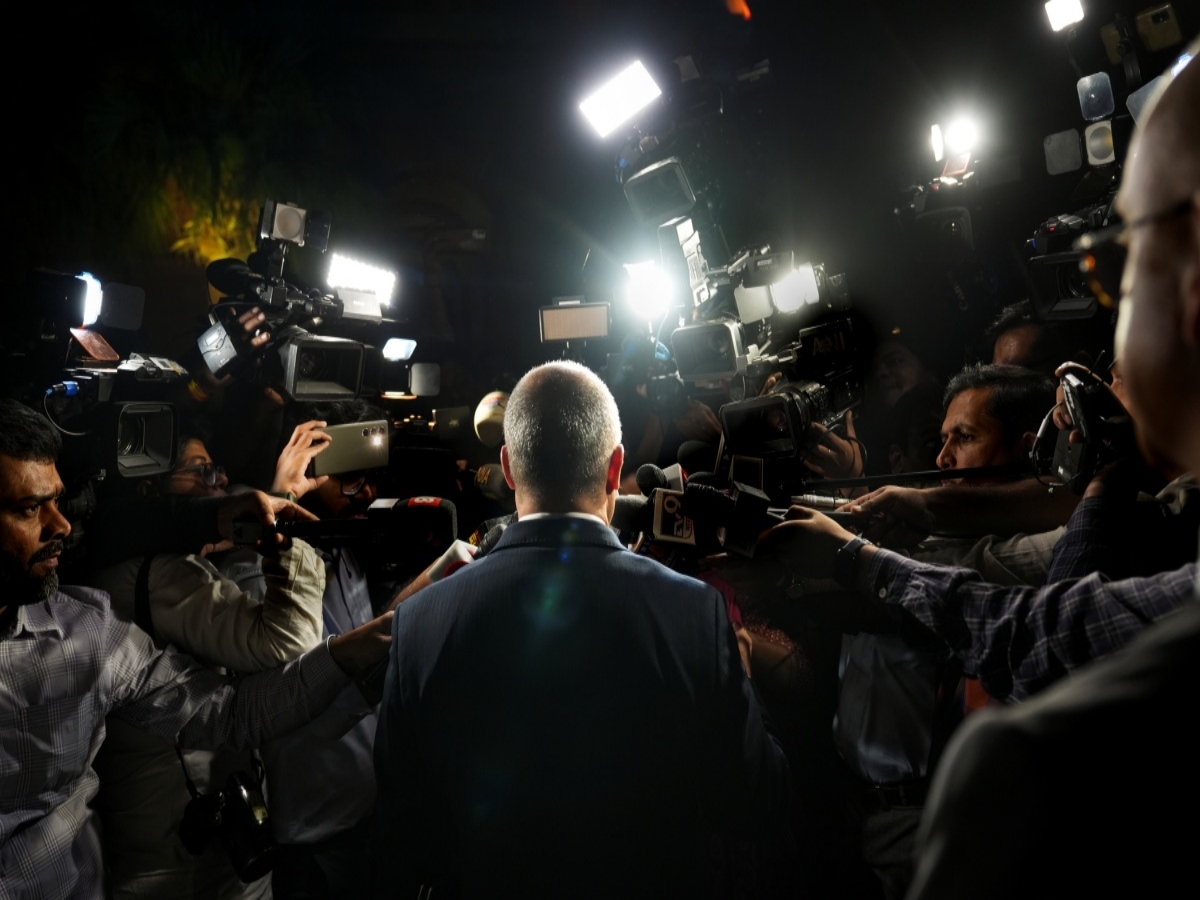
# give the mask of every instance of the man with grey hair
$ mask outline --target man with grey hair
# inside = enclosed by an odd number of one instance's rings
[[[784,820],[789,778],[781,750],[765,728],[719,591],[625,550],[609,527],[624,458],[616,403],[601,380],[582,366],[557,361],[531,370],[515,387],[506,410],[501,465],[515,495],[518,517],[489,554],[399,605],[377,739],[377,888],[388,896],[512,894],[526,896],[699,896],[711,887],[704,856],[706,828],[751,835]]]

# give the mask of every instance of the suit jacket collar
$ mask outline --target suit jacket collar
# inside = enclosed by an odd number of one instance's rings
[[[528,520],[520,520],[507,527],[491,553],[522,546],[560,546],[564,545],[605,547],[616,550],[625,550],[612,528],[591,517],[559,515],[551,515]]]

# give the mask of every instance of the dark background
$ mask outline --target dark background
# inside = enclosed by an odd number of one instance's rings
[[[579,100],[613,71],[637,57],[658,73],[687,53],[725,94],[725,111],[711,151],[724,202],[721,221],[730,250],[762,239],[848,276],[854,303],[882,328],[901,320],[958,346],[1003,304],[1023,295],[1023,243],[1041,219],[1072,209],[1071,194],[1084,172],[1046,176],[1041,141],[1050,132],[1083,127],[1074,86],[1080,74],[1109,70],[1119,97],[1125,92],[1124,75],[1104,59],[1098,29],[1118,11],[1133,15],[1147,3],[1091,0],[1073,38],[1050,31],[1041,0],[806,3],[793,0],[748,0],[750,19],[730,12],[724,0],[640,2],[576,2],[173,5],[130,2],[121,9],[32,12],[32,27],[11,33],[10,223],[5,249],[10,274],[43,266],[146,287],[149,351],[181,358],[210,299],[203,274],[204,259],[244,254],[263,198],[288,200],[333,214],[331,247],[401,271],[394,332],[418,339],[418,357],[445,364],[443,403],[470,402],[558,350],[539,347],[536,308],[556,295],[580,293],[606,300],[622,263],[648,257],[652,235],[638,228],[614,178],[615,140],[597,141],[577,110]],[[984,124],[983,163],[1002,159],[1013,178],[975,192],[976,265],[955,288],[936,268],[916,266],[912,242],[894,213],[905,187],[938,175],[929,147],[929,126],[967,109]],[[736,69],[769,58],[771,77],[752,89],[735,90]],[[1200,29],[1200,3],[1174,0],[1186,41]],[[326,264],[302,250],[294,255],[298,270],[319,278]],[[1183,48],[1144,62],[1148,79]]]

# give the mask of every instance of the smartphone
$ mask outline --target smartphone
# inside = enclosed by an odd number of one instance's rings
[[[330,437],[329,446],[311,461],[308,473],[310,477],[386,467],[389,459],[388,420],[375,420],[327,427],[321,430]]]

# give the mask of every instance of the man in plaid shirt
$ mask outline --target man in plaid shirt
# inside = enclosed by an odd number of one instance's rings
[[[316,715],[356,676],[384,657],[390,638],[390,614],[348,634],[327,641],[284,667],[234,683],[173,650],[157,651],[145,632],[114,617],[106,594],[83,587],[58,587],[57,566],[70,525],[57,507],[64,489],[55,465],[60,439],[46,420],[14,401],[0,401],[0,898],[103,897],[103,865],[98,831],[90,804],[98,784],[90,765],[104,737],[104,717],[112,711],[149,731],[187,747],[253,746],[286,733]],[[229,501],[260,509],[265,523],[290,504],[258,496],[247,502],[235,497]]]

